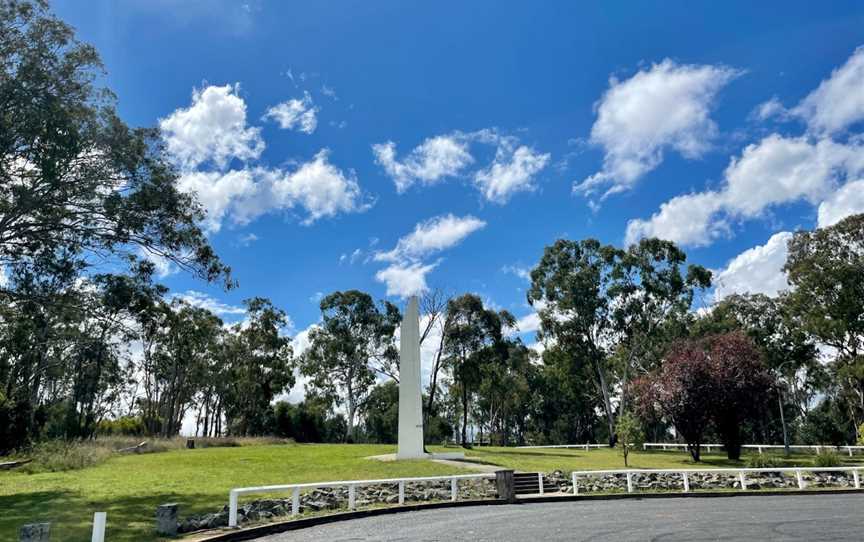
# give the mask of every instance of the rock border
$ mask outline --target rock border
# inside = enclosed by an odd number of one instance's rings
[[[433,509],[475,506],[493,506],[511,504],[503,500],[475,500],[468,501],[424,503],[329,514],[280,522],[220,533],[210,537],[190,539],[196,542],[229,542],[253,540],[262,536],[297,530],[320,525],[362,518]],[[830,489],[821,488],[809,490],[744,490],[715,492],[711,491],[647,493],[605,494],[591,495],[542,495],[521,497],[516,501],[515,505],[600,500],[698,498],[760,497],[769,496],[808,496],[826,494],[864,494],[864,489]]]

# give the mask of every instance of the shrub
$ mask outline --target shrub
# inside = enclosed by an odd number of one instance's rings
[[[859,426],[858,431],[858,437],[857,444],[860,445],[864,446],[864,423],[863,423]]]
[[[781,457],[762,454],[748,456],[747,467],[750,468],[776,468],[783,467],[785,463],[784,459]]]
[[[819,467],[836,467],[842,464],[840,457],[834,450],[824,450],[818,453],[814,459],[814,466]]]

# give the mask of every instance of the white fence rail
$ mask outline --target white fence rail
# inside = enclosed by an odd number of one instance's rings
[[[746,473],[782,473],[787,472],[795,474],[799,491],[805,488],[802,472],[848,472],[852,474],[855,489],[861,489],[860,473],[864,467],[827,467],[823,468],[815,467],[781,467],[779,468],[752,468],[730,469],[636,469],[614,470],[572,471],[572,478],[574,496],[579,494],[578,478],[584,478],[607,475],[626,475],[627,493],[634,493],[633,474],[681,474],[683,492],[687,494],[690,490],[689,474],[737,474],[742,491],[747,489]]]
[[[609,444],[589,444],[575,444],[553,445],[532,445],[518,446],[515,448],[526,449],[541,449],[564,448],[583,449],[587,451],[591,449],[602,448],[609,448]]]
[[[404,504],[405,498],[405,483],[450,481],[450,498],[454,503],[458,499],[458,480],[495,479],[496,475],[492,473],[425,477],[366,480],[338,481],[250,487],[236,488],[229,490],[229,527],[237,527],[238,503],[238,496],[256,493],[270,493],[288,491],[292,491],[292,506],[291,515],[299,515],[300,507],[300,495],[302,490],[330,487],[348,487],[348,508],[352,510],[356,509],[356,488],[362,486],[398,484],[399,493],[398,498],[398,504]]]
[[[825,450],[829,450],[846,451],[851,458],[854,452],[864,452],[864,446],[836,446],[828,445],[789,445],[790,449],[813,451],[818,454]],[[653,449],[672,450],[686,449],[688,444],[682,443],[643,443],[643,450]],[[761,455],[765,450],[780,449],[785,449],[784,445],[751,444],[749,445],[742,445],[743,449],[757,450]],[[701,444],[700,447],[710,453],[711,451],[722,449],[724,445],[711,443],[713,444]]]

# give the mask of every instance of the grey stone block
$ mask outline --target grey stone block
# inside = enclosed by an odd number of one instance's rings
[[[50,538],[50,523],[38,523],[23,525],[19,530],[19,542],[49,542]]]
[[[156,514],[156,530],[158,534],[173,536],[177,534],[178,530],[178,515],[179,505],[176,503],[166,503],[157,507]]]

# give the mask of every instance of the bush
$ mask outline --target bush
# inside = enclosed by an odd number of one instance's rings
[[[824,450],[817,454],[814,460],[814,466],[819,467],[834,467],[841,466],[842,463],[839,455],[834,450]]]
[[[747,468],[777,468],[782,467],[786,464],[782,457],[761,454],[749,456],[747,462]]]
[[[863,423],[859,426],[858,431],[858,437],[857,444],[860,445],[864,446],[864,423]]]

